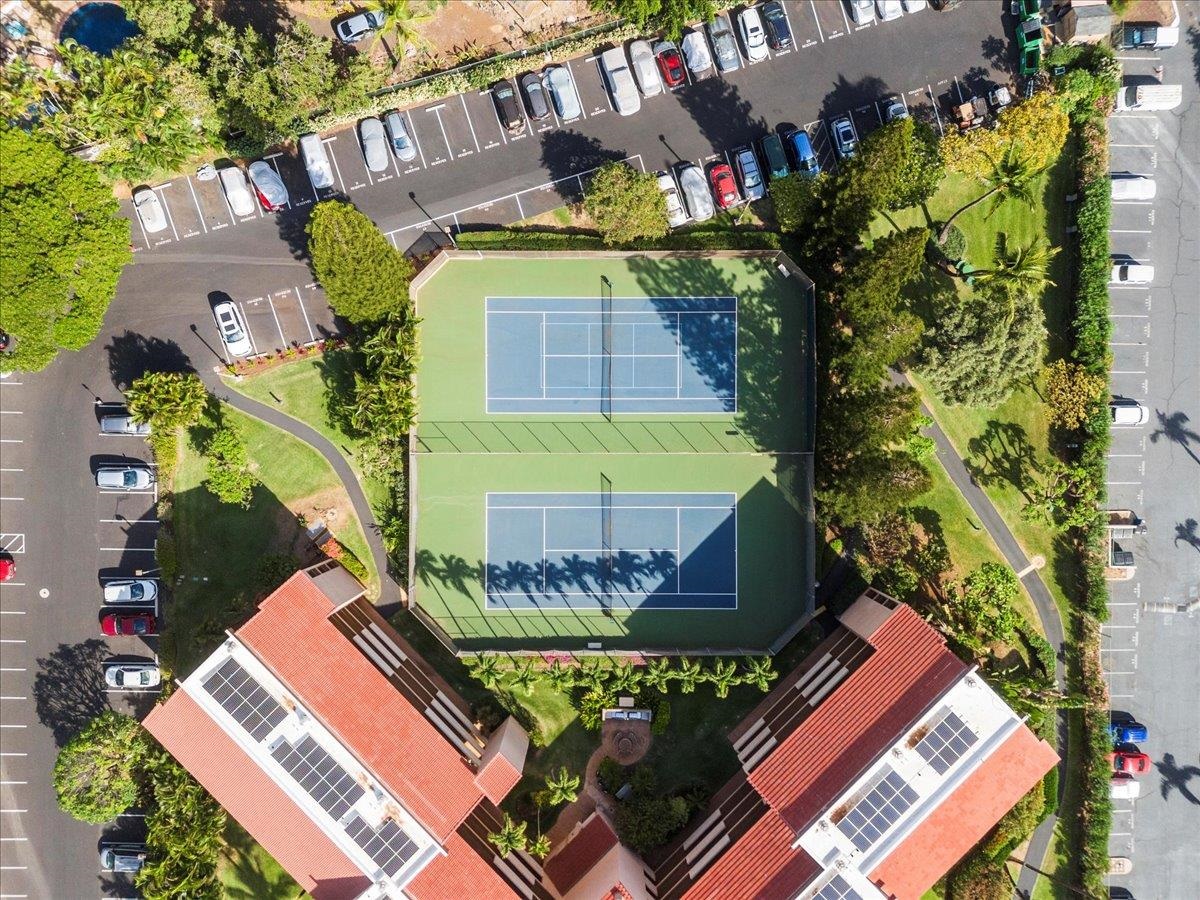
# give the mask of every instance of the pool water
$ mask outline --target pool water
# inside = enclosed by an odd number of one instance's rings
[[[107,2],[88,2],[76,9],[66,20],[60,32],[60,40],[73,39],[83,46],[101,55],[107,56],[128,38],[140,33],[138,26],[127,18],[125,11],[119,4]]]

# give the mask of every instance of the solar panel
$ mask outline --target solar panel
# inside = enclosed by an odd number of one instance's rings
[[[236,660],[229,658],[203,681],[203,687],[242,727],[256,742],[260,742],[280,723],[286,718],[286,711]]]
[[[837,825],[840,831],[853,842],[856,848],[865,852],[891,827],[918,798],[916,791],[897,773],[887,765],[874,785]]]
[[[861,900],[860,894],[840,875],[835,875],[822,889],[815,894],[813,900]]]
[[[935,770],[939,775],[944,774],[977,740],[977,735],[953,712],[947,712],[937,725],[918,743],[915,749]]]
[[[281,741],[271,752],[273,757],[314,800],[334,819],[338,820],[353,807],[365,792],[361,785],[321,747],[309,736],[305,736],[294,746],[286,740]]]
[[[417,850],[417,845],[393,819],[387,818],[377,828],[371,828],[356,812],[345,826],[347,833],[389,877],[394,877]]]

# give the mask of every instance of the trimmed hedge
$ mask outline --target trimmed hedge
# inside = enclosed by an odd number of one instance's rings
[[[775,232],[743,230],[699,231],[673,233],[659,239],[638,241],[634,246],[608,245],[597,234],[581,232],[524,230],[502,228],[494,230],[462,232],[456,236],[457,247],[467,250],[558,251],[575,250],[598,251],[619,249],[638,250],[781,250],[781,236]]]

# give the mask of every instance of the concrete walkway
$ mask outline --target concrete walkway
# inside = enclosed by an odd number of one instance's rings
[[[1065,690],[1065,674],[1063,661],[1064,631],[1059,611],[1038,570],[1024,552],[987,496],[967,469],[965,463],[935,420],[925,433],[935,441],[937,458],[1014,571],[1018,573],[1035,606],[1043,632],[1056,653],[1055,681],[1060,689]],[[1050,815],[1035,830],[1029,842],[1026,857],[1032,865],[1041,868],[1049,848],[1058,819],[1057,815]],[[1059,766],[1059,796],[1060,802],[1066,785],[1067,725],[1065,712],[1060,711],[1057,717],[1058,749],[1061,759]],[[1025,898],[1031,897],[1038,874],[1023,866],[1014,895]],[[906,376],[893,374],[893,382],[900,384],[909,384]],[[932,420],[932,412],[922,403],[922,412]]]
[[[361,524],[380,582],[380,595],[375,604],[386,618],[399,609],[402,601],[400,587],[390,572],[388,559],[372,509],[354,472],[343,455],[328,439],[306,424],[278,410],[229,389],[216,372],[200,372],[200,377],[212,393],[232,407],[281,429],[312,447],[327,460],[343,484]]]

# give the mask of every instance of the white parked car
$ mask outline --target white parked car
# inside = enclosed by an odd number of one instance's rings
[[[543,72],[543,79],[555,110],[560,120],[567,121],[580,117],[582,113],[581,104],[575,84],[570,71],[566,66],[554,65],[546,68]]]
[[[1129,261],[1116,263],[1112,267],[1110,279],[1112,284],[1144,285],[1152,283],[1154,276],[1154,267]]]
[[[670,172],[662,171],[657,174],[657,182],[660,190],[664,195],[666,202],[668,225],[673,228],[681,225],[688,221],[689,217],[683,206],[678,187],[673,176]]]
[[[1130,773],[1114,773],[1110,781],[1110,799],[1122,799],[1137,800],[1140,795],[1140,782]]]
[[[214,316],[224,344],[228,352],[233,356],[244,356],[250,353],[253,347],[240,312],[235,303],[228,301],[216,303],[213,309]]]
[[[707,182],[700,168],[693,164],[685,164],[678,169],[678,181],[687,211],[691,218],[697,222],[711,219],[715,213],[715,205]]]
[[[227,200],[234,215],[241,217],[253,216],[255,210],[253,194],[245,174],[238,166],[229,166],[218,170],[218,176]]]
[[[874,5],[873,0],[847,0],[849,6],[851,18],[856,25],[863,25],[872,22],[874,18]]]
[[[110,466],[97,469],[95,479],[97,486],[102,489],[130,491],[147,489],[153,485],[156,479],[153,470],[144,466]]]
[[[600,59],[600,64],[615,109],[622,116],[634,115],[640,108],[640,97],[623,50],[619,46],[602,52]]]
[[[884,21],[890,21],[895,19],[901,17],[903,13],[900,0],[876,0],[876,3],[880,19]]]
[[[632,69],[641,93],[646,97],[653,97],[663,92],[663,86],[656,60],[650,44],[644,40],[635,40],[629,46],[629,57]]]
[[[1110,174],[1111,180],[1111,196],[1114,201],[1122,201],[1153,200],[1156,195],[1156,183],[1152,177],[1128,172],[1114,172]]]
[[[927,8],[927,0],[903,0],[904,11],[910,14]]]
[[[133,202],[142,225],[147,233],[155,233],[167,229],[168,223],[164,209],[156,192],[149,188],[141,188],[133,193]]]
[[[712,70],[713,62],[707,40],[700,31],[690,30],[683,35],[681,46],[687,67],[692,74],[693,78],[698,79],[704,76]]]
[[[159,594],[156,581],[152,579],[117,579],[104,582],[103,588],[104,604],[130,605],[135,604],[152,604]]]
[[[1128,398],[1120,398],[1114,397],[1109,404],[1111,423],[1115,426],[1138,426],[1146,424],[1149,419],[1149,410],[1138,402]]]
[[[765,30],[758,9],[751,7],[742,11],[738,17],[738,24],[746,54],[751,62],[756,62],[766,59],[768,55]]]
[[[334,183],[334,173],[324,143],[318,133],[307,133],[299,137],[300,155],[304,163],[314,190],[319,190],[332,188]]]
[[[105,681],[108,686],[119,689],[133,689],[148,688],[158,686],[161,680],[161,674],[159,669],[155,664],[110,664],[105,669]]]

